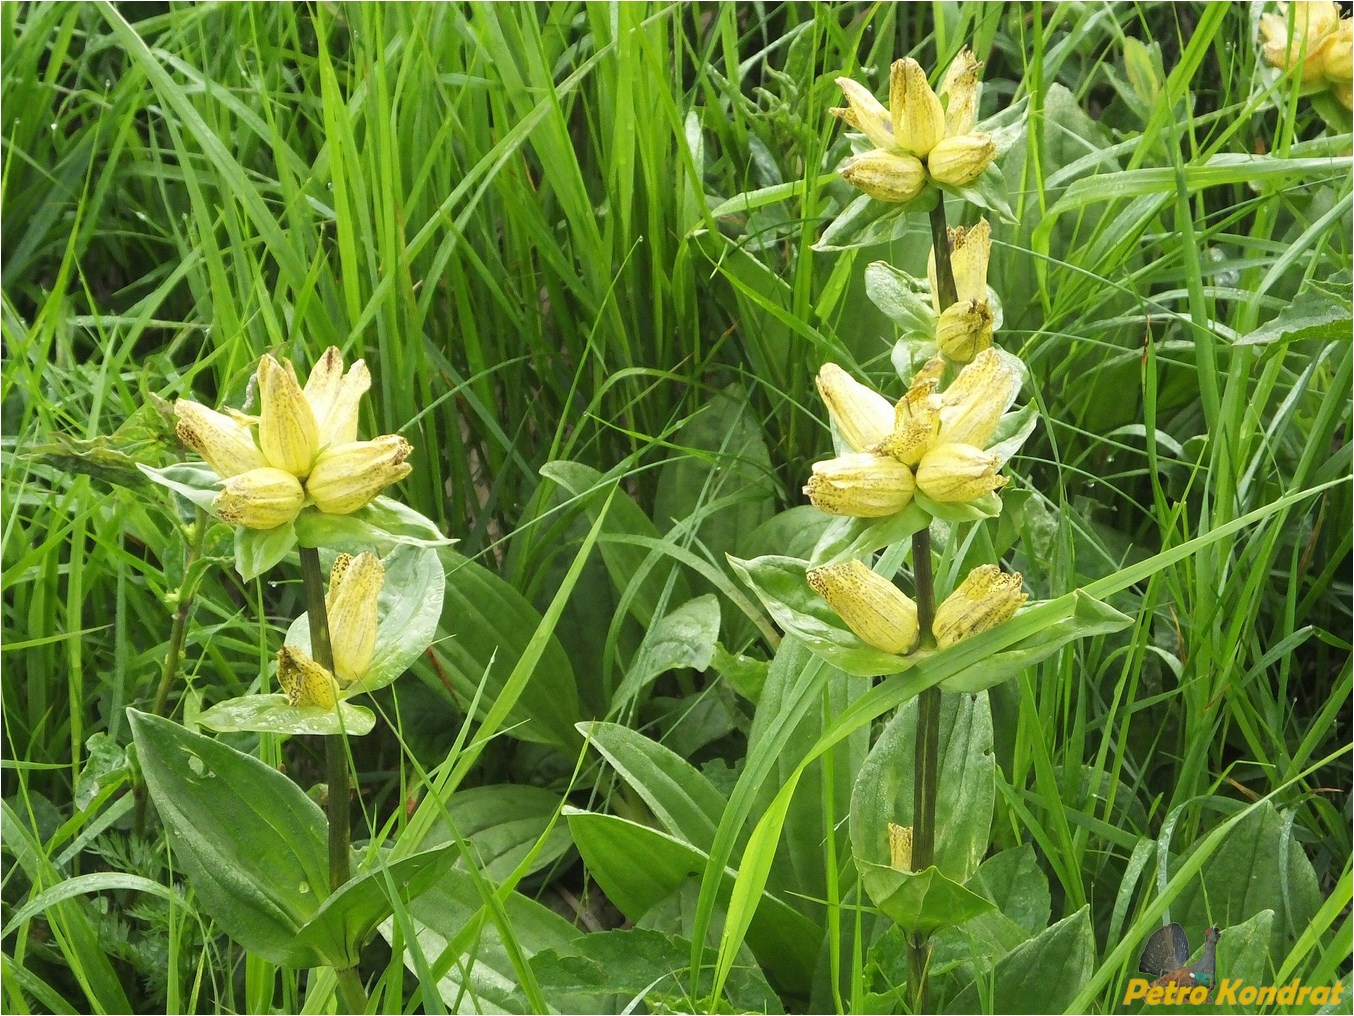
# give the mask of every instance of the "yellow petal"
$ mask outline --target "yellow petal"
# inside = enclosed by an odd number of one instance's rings
[[[917,61],[910,57],[894,62],[891,69],[890,105],[895,143],[898,148],[919,158],[927,156],[935,146],[945,135],[945,115],[939,99],[928,83],[925,72]]]
[[[951,186],[964,186],[976,180],[993,160],[996,154],[996,145],[990,135],[983,133],[944,138],[931,149],[927,162],[928,172],[933,180]]]
[[[413,449],[404,438],[397,435],[385,435],[370,441],[353,442],[330,447],[319,456],[306,483],[306,490],[320,511],[330,514],[349,514],[365,506],[388,486],[408,475],[413,468],[405,462]]]
[[[329,709],[335,708],[338,700],[338,690],[332,675],[300,649],[286,644],[277,654],[279,683],[292,706],[311,706]]]
[[[962,370],[941,398],[940,423],[936,444],[960,443],[984,449],[998,426],[1002,416],[1013,402],[1020,386],[1020,377],[1005,355],[989,347]]]
[[[927,450],[934,444],[940,421],[939,415],[941,400],[937,394],[938,382],[932,376],[915,381],[895,408],[894,431],[876,447],[879,454],[887,455],[914,469]]]
[[[962,639],[992,628],[1010,618],[1027,599],[1027,594],[1022,591],[1022,577],[1019,573],[1005,574],[994,564],[976,567],[937,610],[932,629],[938,646],[943,649],[949,647]]]
[[[892,147],[894,142],[892,126],[888,111],[865,86],[847,77],[837,77],[836,82],[842,89],[849,105],[845,108],[834,108],[831,112],[857,130],[866,135],[876,148],[887,149]]]
[[[926,183],[926,171],[920,160],[910,155],[900,155],[880,150],[873,150],[854,157],[841,166],[840,174],[845,181],[877,200],[893,203],[908,202],[920,194]]]
[[[310,404],[298,383],[290,362],[285,367],[270,355],[266,354],[261,358],[257,372],[260,400],[259,442],[264,457],[269,465],[303,479],[308,474],[318,449],[318,427]]]
[[[894,411],[889,401],[869,387],[857,381],[835,363],[824,363],[816,379],[817,388],[842,439],[854,451],[865,451],[875,446],[892,431]]]
[[[967,503],[999,489],[1006,483],[1006,478],[997,473],[998,457],[966,444],[951,443],[937,446],[928,451],[917,468],[916,481],[918,489],[934,501],[945,503]]]
[[[813,474],[803,489],[815,507],[831,514],[859,517],[885,517],[901,511],[911,502],[915,486],[912,470],[892,457],[867,452],[850,454],[813,464]]]
[[[342,357],[337,347],[330,346],[324,353],[307,380],[304,392],[317,421],[320,447],[356,441],[360,398],[369,390],[371,382],[370,373],[362,359],[356,360],[345,374]]]
[[[950,230],[951,264],[958,300],[987,300],[987,273],[991,247],[991,228],[987,220],[983,217],[972,227]]]
[[[380,559],[370,552],[363,552],[355,557],[340,553],[332,568],[326,600],[335,677],[345,687],[362,678],[370,666],[376,642],[378,600],[384,579],[384,569]]]
[[[887,828],[890,853],[890,866],[899,871],[912,871],[912,865],[913,827],[909,826],[905,827],[889,821]]]
[[[953,59],[939,92],[944,96],[946,135],[955,136],[971,133],[976,120],[980,92],[979,71],[982,65],[970,49],[966,48]]]
[[[902,654],[911,650],[917,639],[918,629],[916,605],[890,581],[876,574],[858,559],[810,570],[806,575],[812,589],[826,600],[851,630],[866,643],[887,653]]]
[[[269,467],[262,467],[225,479],[222,491],[213,500],[213,510],[223,522],[252,529],[267,530],[289,523],[296,518],[304,501],[304,492],[296,477],[285,471]]]
[[[1322,50],[1322,69],[1326,79],[1338,85],[1350,85],[1354,80],[1354,20],[1340,20],[1337,30],[1329,36]]]
[[[175,402],[176,434],[181,442],[201,455],[219,476],[226,478],[265,466],[264,458],[255,444],[251,430],[231,416],[218,412],[191,400],[180,399]]]

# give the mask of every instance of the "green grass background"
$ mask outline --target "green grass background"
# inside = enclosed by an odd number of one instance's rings
[[[896,329],[866,298],[864,267],[877,258],[921,270],[930,242],[923,225],[891,244],[837,253],[809,249],[851,193],[831,172],[847,150],[830,108],[842,73],[882,90],[889,60],[911,52],[934,68],[967,43],[987,62],[982,115],[1025,101],[1029,128],[1001,163],[1017,223],[997,227],[990,282],[1004,302],[1000,341],[1027,361],[1044,422],[1016,461],[1002,543],[1037,596],[1057,595],[1259,512],[1257,520],[1153,572],[1114,602],[1137,620],[1127,637],[1071,648],[994,694],[1000,770],[995,845],[1032,843],[1053,885],[1053,920],[1089,901],[1100,955],[1083,1005],[1107,1012],[1136,960],[1120,942],[1152,927],[1156,851],[1186,847],[1271,793],[1279,853],[1253,864],[1273,869],[1292,847],[1310,862],[1322,907],[1271,951],[1269,971],[1326,980],[1350,974],[1350,169],[1350,133],[1257,68],[1253,13],[1245,5],[1025,4],[0,5],[3,57],[3,641],[5,1003],[13,1011],[299,1010],[311,982],[235,952],[184,894],[71,880],[116,872],[174,884],[163,835],[133,837],[120,751],[129,738],[124,709],[153,699],[180,594],[198,577],[174,715],[251,689],[301,601],[294,574],[244,587],[209,545],[196,565],[173,524],[177,505],[139,480],[126,455],[161,463],[177,455],[156,400],[241,404],[257,356],[271,350],[308,365],[328,344],[368,360],[374,377],[363,433],[402,432],[417,449],[400,495],[541,611],[550,604],[588,524],[542,467],[566,459],[610,476],[654,526],[629,579],[591,559],[551,633],[575,677],[581,718],[611,718],[681,749],[726,793],[764,758],[757,738],[778,704],[735,693],[738,657],[770,659],[768,625],[731,577],[723,553],[751,556],[791,539],[801,480],[831,446],[811,379],[826,359],[858,369],[892,398],[902,393],[888,360]],[[365,822],[391,831],[475,716],[430,659],[395,688],[399,730],[355,745]],[[508,726],[457,780],[542,787],[575,806],[647,820],[645,802],[596,759]],[[616,696],[650,619],[710,590],[723,606],[716,666],[670,670],[622,703]],[[856,744],[801,790],[820,835],[788,850],[805,894],[846,892],[841,827]],[[849,916],[807,903],[840,978],[782,1005],[866,1011],[873,986]],[[592,930],[620,919],[569,853],[520,888]],[[366,973],[380,1011],[446,1005],[376,945]],[[323,777],[308,747],[252,744],[307,784]],[[749,783],[742,799],[750,827],[771,797]],[[844,705],[822,698],[819,727]]]

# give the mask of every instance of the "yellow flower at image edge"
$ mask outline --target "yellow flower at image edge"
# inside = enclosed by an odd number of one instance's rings
[[[334,673],[330,672],[298,647],[286,645],[278,653],[278,678],[290,704],[297,706],[318,706],[332,709],[344,692],[366,675],[373,657],[376,639],[378,598],[384,579],[384,567],[374,553],[364,552],[356,556],[339,554],[331,569],[326,601]]]
[[[1028,598],[1022,590],[1022,576],[1018,573],[1005,574],[995,565],[983,565],[974,569],[937,610],[931,630],[941,650],[953,645],[962,639],[989,629],[1009,619]]]
[[[918,636],[917,605],[890,581],[875,573],[861,561],[855,559],[810,570],[806,575],[811,588],[829,603],[845,624],[863,641],[881,651],[897,655],[909,652],[915,644]]]

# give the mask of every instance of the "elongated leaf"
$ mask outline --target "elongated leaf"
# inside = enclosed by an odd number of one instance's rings
[[[706,777],[678,755],[634,730],[619,724],[597,722],[580,725],[580,730],[643,800],[672,835],[702,850],[708,850],[726,802]]]
[[[504,882],[549,828],[547,840],[524,875],[550,866],[570,849],[571,843],[566,825],[562,822],[550,827],[560,807],[561,795],[543,788],[518,784],[495,784],[459,790],[445,804],[455,831],[467,842],[474,863],[486,877],[495,882]],[[452,837],[443,820],[436,823],[424,841],[424,845],[446,842]]]
[[[202,713],[198,719],[201,725],[219,732],[251,731],[264,733],[363,736],[375,727],[375,716],[370,710],[350,702],[339,702],[337,711],[316,706],[294,706],[281,694],[241,696],[221,702]]]
[[[449,637],[436,642],[431,651],[462,703],[472,701],[482,680],[485,684],[484,703],[492,702],[502,690],[505,681],[526,650],[542,618],[514,588],[488,570],[451,550],[443,551],[448,574],[440,627]],[[573,670],[556,636],[550,635],[540,659],[508,717],[516,737],[573,748],[578,742],[574,725],[580,719]]]
[[[327,833],[323,813],[292,781],[262,762],[163,718],[127,709],[147,788],[168,831],[173,851],[197,893],[202,909],[243,947],[280,966],[309,967],[326,964],[325,956],[296,936],[315,915],[328,891]]]
[[[900,871],[887,866],[857,860],[863,881],[877,907],[909,934],[931,935],[940,929],[955,926],[994,909],[991,902],[943,874],[938,868],[932,866],[920,872]]]
[[[718,598],[711,594],[705,594],[683,604],[665,614],[648,628],[634,661],[613,697],[612,706],[613,711],[622,709],[637,697],[660,675],[670,670],[686,668],[704,672],[710,665],[720,631],[720,610]]]
[[[634,921],[679,887],[685,879],[699,876],[708,860],[704,852],[660,832],[617,817],[567,809],[570,828],[592,876],[626,917]],[[817,955],[819,931],[813,924],[781,900],[764,892],[747,933],[747,943],[772,980],[795,992],[806,992]],[[726,894],[732,887],[734,873],[725,869],[722,880]]]
[[[991,1011],[1006,1013],[1046,1013],[1067,1011],[1078,991],[1088,978],[1095,963],[1095,941],[1091,926],[1089,906],[1083,906],[1080,910],[1046,929],[1043,933],[1018,947],[996,964],[991,976],[991,986],[972,983],[945,1008],[948,1013],[981,1012],[984,1000],[990,1000]]]

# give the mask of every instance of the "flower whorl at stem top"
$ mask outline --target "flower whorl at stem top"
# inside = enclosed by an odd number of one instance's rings
[[[937,502],[969,502],[998,489],[1007,481],[997,473],[999,457],[984,451],[1019,389],[1020,378],[1009,357],[990,347],[963,368],[945,393],[938,393],[935,379],[917,380],[895,407],[834,364],[825,364],[818,375],[818,386],[839,435],[853,452],[814,464],[813,474],[804,490],[816,508],[834,514],[868,518],[891,515],[908,507],[916,490]]]
[[[1279,69],[1296,68],[1304,94],[1330,89],[1346,109],[1354,107],[1354,21],[1340,18],[1338,6],[1329,0],[1295,0],[1291,3],[1279,5],[1280,14],[1268,13],[1261,15],[1262,53],[1267,63]]]
[[[359,401],[372,382],[364,361],[356,360],[346,372],[338,348],[327,348],[302,389],[292,364],[264,354],[256,371],[260,402],[259,416],[253,417],[229,409],[223,414],[186,398],[176,401],[177,435],[184,444],[200,454],[225,483],[212,506],[223,521],[253,529],[271,529],[295,520],[308,496],[320,512],[346,515],[366,505],[389,485],[408,475],[412,468],[405,462],[413,448],[399,435],[386,435],[371,441],[357,441]]]
[[[315,661],[302,648],[286,645],[278,653],[278,680],[291,705],[333,707],[344,691],[360,681],[370,667],[375,650],[378,600],[385,574],[381,560],[368,551],[357,555],[339,554],[332,565],[325,601],[334,668],[332,673]]]
[[[981,66],[970,49],[964,49],[954,58],[938,93],[931,88],[921,64],[909,57],[894,62],[890,69],[890,95],[887,109],[864,85],[844,76],[836,79],[849,105],[832,109],[832,113],[866,136],[876,147],[849,160],[841,169],[842,178],[878,200],[903,203],[919,195],[929,181],[957,187],[972,183],[997,155],[995,143],[989,134],[974,131],[980,86],[977,74]]]

